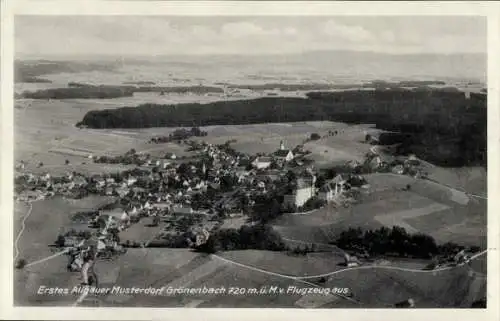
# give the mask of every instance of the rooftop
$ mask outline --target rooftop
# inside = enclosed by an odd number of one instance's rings
[[[284,149],[286,150],[279,150],[274,153],[275,156],[280,157],[285,157],[290,153],[292,152],[288,149]]]
[[[271,157],[264,156],[262,157],[257,157],[256,160],[258,162],[272,162],[272,161]]]

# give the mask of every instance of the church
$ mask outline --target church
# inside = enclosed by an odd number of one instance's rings
[[[288,149],[286,149],[283,141],[281,141],[279,150],[274,153],[273,156],[276,160],[286,162],[288,162],[294,159],[294,156],[292,151]]]

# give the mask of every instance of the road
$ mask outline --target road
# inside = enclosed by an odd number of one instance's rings
[[[377,269],[394,270],[406,272],[421,273],[432,273],[451,270],[456,268],[460,266],[452,266],[431,270],[411,269],[398,267],[377,265],[363,266],[348,268],[343,269],[322,274],[315,275],[301,276],[297,276],[281,274],[264,270],[254,267],[243,264],[221,257],[217,255],[213,254],[212,256],[229,263],[249,269],[272,275],[278,276],[295,280],[301,280],[314,279],[318,278],[331,276],[335,275],[349,271],[355,270],[370,269]],[[477,254],[470,258],[470,260],[476,259],[476,258],[485,254],[488,251],[486,250]]]
[[[156,237],[157,236],[163,232],[163,228],[161,231],[156,234],[153,235],[147,242],[142,245],[142,248],[144,255],[143,257],[146,257],[147,253],[147,248],[148,246]],[[72,305],[74,307],[78,306],[78,305],[86,299],[88,295],[88,292],[84,291]],[[97,264],[97,260],[96,262],[93,264]]]
[[[31,214],[33,209],[32,202],[28,202],[29,206],[29,210],[28,211],[23,218],[22,222],[21,223],[21,229],[18,234],[14,242],[15,254],[14,258],[14,262],[16,261],[20,253],[18,247],[18,242],[22,235],[25,229],[25,223],[28,218]]]
[[[428,270],[424,270],[401,268],[397,267],[383,266],[378,266],[374,265],[370,266],[364,266],[349,268],[322,274],[310,276],[294,276],[277,273],[265,270],[255,267],[233,261],[219,256],[215,254],[210,255],[215,258],[223,261],[227,263],[262,273],[292,280],[306,284],[315,287],[321,287],[316,284],[306,281],[308,279],[314,279],[323,277],[327,277],[342,273],[347,271],[365,269],[380,269],[395,270],[407,272],[428,273],[435,273],[435,272],[451,270],[459,267],[458,266],[441,268],[442,269]],[[362,305],[362,303],[352,298],[335,293],[331,294],[336,295],[342,298],[359,305]],[[488,250],[485,250],[471,257],[470,260],[472,260],[485,254]],[[471,276],[474,274],[468,274]]]

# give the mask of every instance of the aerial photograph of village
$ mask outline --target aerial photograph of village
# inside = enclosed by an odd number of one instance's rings
[[[14,234],[14,306],[59,307],[316,308],[487,308],[487,147],[486,18],[471,16],[320,16],[69,16],[17,15],[14,20]]]

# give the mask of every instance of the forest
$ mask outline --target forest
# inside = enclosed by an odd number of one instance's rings
[[[403,227],[395,226],[391,228],[384,227],[374,230],[363,230],[360,228],[350,228],[340,233],[334,244],[345,250],[349,250],[360,253],[367,252],[372,256],[385,255],[426,259],[438,256],[445,257],[449,257],[456,254],[466,247],[450,242],[439,245],[436,242],[431,236],[419,233],[415,234],[409,234]],[[475,246],[468,249],[474,252],[479,251],[479,247]]]
[[[354,124],[367,123],[374,124],[380,129],[403,133],[398,154],[414,153],[421,158],[442,166],[486,165],[487,109],[487,95],[471,93],[468,99],[463,92],[452,92],[444,90],[398,90],[374,90],[370,91],[356,90],[337,92],[309,92],[306,98],[272,97],[233,101],[220,101],[206,104],[192,103],[173,105],[146,104],[135,107],[126,107],[109,110],[90,110],[76,126],[87,126],[91,128],[137,128],[160,127],[181,127],[289,122],[320,121],[326,120]]]

